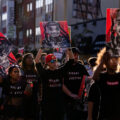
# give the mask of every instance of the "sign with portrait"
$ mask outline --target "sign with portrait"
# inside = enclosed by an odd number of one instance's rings
[[[106,27],[106,39],[107,45],[106,43],[107,48],[107,52],[108,51],[110,52],[112,56],[120,56],[120,9],[116,8],[109,8],[108,10],[107,8],[107,12]]]
[[[41,37],[41,41],[40,42],[43,48],[65,48],[70,47],[70,39],[68,29],[67,21],[57,21],[59,22],[55,21],[50,21],[52,22],[40,22]]]
[[[5,36],[1,33],[0,34],[0,73],[1,73],[6,69],[7,69],[10,64],[10,61],[9,61],[8,57],[12,49],[12,45]],[[12,59],[10,56],[9,58]]]

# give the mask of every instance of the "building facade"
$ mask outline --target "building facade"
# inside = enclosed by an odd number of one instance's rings
[[[120,6],[120,0],[109,0],[109,4],[108,5],[108,0],[0,0],[0,31],[13,41],[14,44],[19,47],[25,47],[25,48],[30,50],[34,49],[38,49],[40,46],[40,42],[39,44],[41,34],[40,31],[40,21],[60,21],[67,20],[69,26],[72,26],[72,35],[73,35],[75,31],[77,32],[74,28],[79,27],[78,24],[83,24],[84,28],[86,25],[87,21],[89,21],[93,20],[92,24],[96,24],[97,19],[101,19],[106,17],[106,8],[119,8]],[[89,25],[87,25],[87,29],[89,29]]]
[[[14,43],[15,43],[16,37],[16,32],[15,17],[14,11],[15,9],[15,1],[13,0],[1,0],[1,32],[6,36]]]

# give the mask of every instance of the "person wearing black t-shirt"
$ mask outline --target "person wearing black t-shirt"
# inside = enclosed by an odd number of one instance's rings
[[[100,107],[100,98],[101,100],[100,96],[100,92],[99,88],[96,83],[93,83],[91,87],[90,88],[88,99],[88,120],[98,120]],[[91,106],[92,104],[92,111],[91,109],[90,105]]]
[[[8,69],[8,75],[7,77],[3,79],[4,78],[0,77],[0,81],[1,85],[3,88],[3,93],[4,97],[3,102],[1,106],[1,109],[5,110],[4,111],[4,116],[5,118],[3,119],[12,120],[23,120],[24,118],[24,114],[23,103],[24,93],[26,85],[26,83],[24,79],[25,78],[20,77],[20,70],[18,66],[16,65],[12,66]]]
[[[66,105],[65,103],[66,108],[67,120],[76,120],[81,119],[82,116],[84,116],[82,112],[82,107],[84,106],[80,106],[80,102],[82,97],[83,91],[84,88],[83,87],[80,91],[80,89],[83,84],[83,86],[85,85],[85,81],[84,76],[88,76],[88,73],[84,66],[78,62],[79,52],[80,51],[76,48],[72,48],[72,49],[74,56],[74,63],[70,65],[69,70],[68,68],[65,72],[64,81],[64,85],[63,89],[65,93],[65,99]]]
[[[120,120],[120,101],[120,73],[118,72],[116,72],[118,64],[118,57],[111,56],[107,51],[106,53],[104,53],[103,57],[102,57],[100,65],[99,65],[94,74],[93,79],[95,80],[95,84],[91,87],[89,94],[89,98],[88,113],[88,120]],[[106,71],[102,72],[101,72],[103,69],[103,65],[107,66],[106,67]]]
[[[40,63],[39,63],[39,59],[41,55],[41,51],[40,49],[36,57],[36,63],[38,63],[36,66],[40,75],[41,75],[42,79],[42,83],[43,93],[42,91],[43,96],[42,101],[43,99],[42,110],[42,119],[45,120],[63,120],[64,114],[64,110],[63,97],[63,93],[62,89],[63,85],[63,79],[64,73],[69,67],[73,62],[73,55],[71,51],[72,50],[68,50],[68,54],[70,58],[70,60],[63,66],[59,68],[58,69],[56,57],[52,54],[48,54],[46,57],[46,64],[48,65],[48,69],[44,69]]]
[[[33,59],[33,54],[29,53],[28,53],[24,55],[22,62],[22,69],[24,74],[22,75],[24,76],[27,83],[28,89],[30,85],[31,89],[28,96],[28,93],[26,93],[26,96],[24,100],[24,104],[25,116],[25,120],[36,120],[40,119],[37,117],[39,117],[38,104],[38,95],[39,79],[35,65],[34,58]]]

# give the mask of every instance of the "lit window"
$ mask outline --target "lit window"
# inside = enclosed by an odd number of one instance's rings
[[[27,38],[29,35],[29,30],[27,29],[26,34]]]
[[[30,4],[27,4],[27,12],[32,11],[33,8],[32,3],[28,3]]]
[[[48,13],[48,5],[46,5],[46,13]]]
[[[32,11],[32,3],[30,3],[30,11]]]
[[[39,35],[40,35],[40,27],[36,27],[36,36]]]
[[[7,20],[7,13],[3,13],[5,14],[2,14],[2,21]]]
[[[53,0],[45,0],[45,4],[48,5],[53,3]]]
[[[51,3],[50,8],[50,12],[54,11],[53,10],[53,5]]]
[[[50,4],[54,3],[53,2],[53,0],[45,0],[46,9],[46,13],[51,12],[52,12],[52,8],[49,8]],[[53,7],[52,5],[51,7]]]
[[[32,29],[29,29],[29,32],[31,36],[32,34]]]
[[[31,11],[30,10],[30,7],[28,3],[27,5],[27,12]]]
[[[37,0],[36,3],[36,8],[44,7],[43,6],[43,0]]]

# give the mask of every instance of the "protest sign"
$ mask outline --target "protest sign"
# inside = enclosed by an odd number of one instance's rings
[[[120,9],[116,8],[109,8],[108,10],[107,8],[107,12],[106,27],[106,44],[107,50],[111,55],[112,56],[120,56]]]
[[[40,22],[41,35],[41,39],[40,43],[41,43],[43,48],[65,48],[70,47],[70,41],[68,29],[67,21],[57,21],[59,22],[55,21],[50,21],[52,22]]]
[[[1,33],[0,34],[0,74],[3,75],[5,74],[5,70],[10,66],[8,65],[15,63],[16,61],[16,60],[12,52],[11,53],[12,47],[12,45],[8,39]]]

